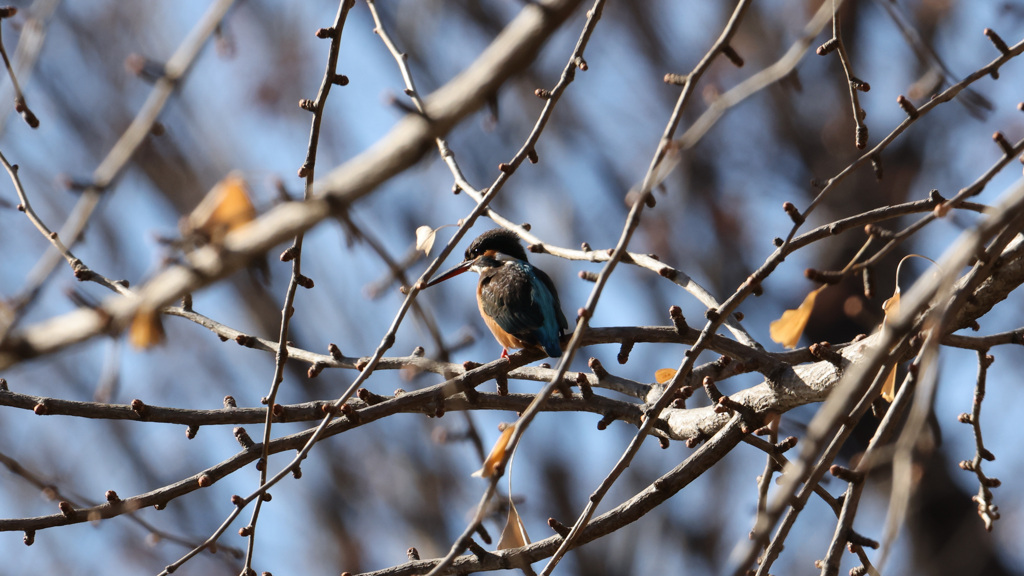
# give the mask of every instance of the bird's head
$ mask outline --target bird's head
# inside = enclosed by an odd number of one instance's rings
[[[430,281],[426,286],[429,287],[467,271],[472,270],[478,273],[490,268],[501,267],[505,261],[514,260],[527,261],[527,255],[516,233],[502,228],[496,228],[483,233],[472,242],[465,252],[464,259],[461,263]]]

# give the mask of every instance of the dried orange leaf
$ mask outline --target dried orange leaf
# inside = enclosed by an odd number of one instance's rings
[[[531,543],[523,523],[510,496],[509,501],[509,514],[507,522],[502,532],[497,546],[497,550],[503,550],[525,546]]]
[[[901,293],[898,284],[897,286],[894,295],[882,303],[882,308],[884,312],[883,331],[899,314]],[[890,370],[882,387],[881,394],[882,398],[891,403],[895,397],[895,388],[896,366],[893,366]]]
[[[892,403],[895,397],[895,388],[896,366],[893,366],[890,370],[885,382],[882,388],[881,395],[883,399],[890,403]]]
[[[428,226],[421,226],[416,229],[416,249],[424,252],[425,255],[429,255],[436,237],[437,230],[433,229]]]
[[[515,424],[509,424],[504,430],[485,461],[481,469],[473,473],[474,477],[487,478],[493,476],[498,466],[504,458],[508,444],[516,427]]]
[[[165,338],[165,334],[162,325],[160,314],[156,310],[148,309],[137,311],[132,320],[129,329],[129,341],[134,348],[141,349],[146,349],[163,342]]]
[[[245,179],[238,172],[232,172],[211,189],[187,219],[187,227],[191,231],[203,234],[210,242],[219,243],[226,234],[245,225],[255,218],[256,212],[251,200],[251,195]]]
[[[656,382],[660,384],[664,384],[670,381],[676,375],[677,371],[676,369],[666,368],[656,370],[655,374],[655,378]]]
[[[827,286],[821,286],[808,294],[797,309],[786,310],[781,317],[770,324],[770,335],[773,341],[781,344],[787,348],[795,348],[806,326],[814,307],[816,296]]]
[[[886,322],[889,323],[899,314],[900,302],[900,298],[901,294],[898,285],[893,296],[883,302],[882,307]]]

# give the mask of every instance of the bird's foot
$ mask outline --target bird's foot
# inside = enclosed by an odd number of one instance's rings
[[[509,359],[509,356],[507,348],[503,348],[503,350],[500,358],[503,359]]]

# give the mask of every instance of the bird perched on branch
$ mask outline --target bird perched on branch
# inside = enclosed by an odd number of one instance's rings
[[[466,251],[464,261],[428,283],[429,287],[469,270],[476,272],[480,275],[477,291],[478,306],[483,319],[503,349],[502,358],[508,358],[508,349],[537,347],[544,350],[550,357],[559,357],[562,353],[560,339],[569,326],[562,311],[555,286],[548,275],[528,262],[526,253],[517,234],[508,230],[499,228],[487,231],[474,240]]]

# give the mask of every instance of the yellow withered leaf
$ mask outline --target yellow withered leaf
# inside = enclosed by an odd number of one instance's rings
[[[676,375],[677,371],[676,369],[667,368],[664,368],[656,370],[655,375],[655,379],[657,383],[661,384],[665,384],[668,382]]]
[[[882,388],[881,395],[883,399],[890,403],[892,403],[895,398],[895,388],[896,366],[893,366],[890,370],[884,383]]]
[[[417,228],[416,231],[416,249],[424,252],[425,256],[429,254],[435,240],[437,230],[436,230],[424,225]]]
[[[161,320],[161,316],[158,311],[151,309],[141,309],[133,316],[129,329],[129,341],[134,348],[141,349],[146,349],[163,342],[165,338],[165,335]]]
[[[908,254],[902,258],[897,266],[896,273],[896,285],[893,296],[883,302],[882,309],[884,313],[884,317],[881,328],[883,333],[893,324],[900,313],[900,306],[901,292],[899,284],[900,273],[903,263],[912,258],[921,258],[927,260],[937,267],[939,266],[930,258],[917,254]],[[893,365],[888,374],[882,388],[881,393],[882,398],[891,403],[895,398],[896,365]],[[939,205],[936,208],[936,214],[940,217],[944,215],[938,213]]]
[[[509,499],[509,514],[507,522],[502,532],[497,546],[497,550],[503,550],[525,546],[531,543],[525,528],[510,496]]]
[[[781,317],[770,324],[770,335],[772,340],[788,348],[795,348],[806,326],[814,307],[816,296],[828,285],[823,285],[809,293],[797,309],[786,310]]]
[[[899,314],[900,300],[901,293],[898,285],[893,296],[883,302],[882,307],[886,322],[891,322]]]
[[[220,243],[226,234],[251,222],[256,216],[256,211],[251,199],[249,188],[244,178],[238,172],[232,172],[212,188],[187,218],[187,226],[190,232],[200,233],[213,243]]]
[[[883,330],[899,315],[900,303],[900,287],[897,285],[894,295],[890,298],[883,302],[882,307],[884,313]],[[882,389],[881,394],[882,398],[891,403],[895,397],[895,388],[896,366],[893,366],[890,370]]]
[[[473,473],[474,477],[487,478],[493,476],[499,464],[504,458],[508,444],[514,432],[516,424],[509,424],[505,428],[483,464],[481,469]]]

